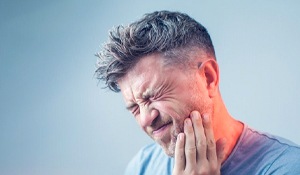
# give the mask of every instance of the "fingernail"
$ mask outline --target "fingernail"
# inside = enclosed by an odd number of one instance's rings
[[[203,121],[205,122],[209,122],[209,115],[207,114],[203,114]]]
[[[193,119],[198,120],[199,120],[199,113],[197,111],[193,111],[191,115]]]
[[[191,126],[191,122],[189,118],[187,118],[186,120],[185,118],[185,123],[187,126]]]
[[[181,142],[183,139],[183,134],[181,133],[179,133],[178,138]]]

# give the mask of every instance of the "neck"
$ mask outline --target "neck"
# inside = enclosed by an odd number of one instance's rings
[[[215,102],[213,122],[214,131],[215,139],[217,140],[223,138],[227,139],[226,140],[226,144],[224,149],[225,153],[225,157],[223,161],[224,162],[229,156],[233,150],[242,132],[244,127],[242,123],[234,119],[228,112],[223,101],[220,96],[219,96],[214,99]]]

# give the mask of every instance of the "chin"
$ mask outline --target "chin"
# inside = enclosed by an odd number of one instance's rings
[[[176,140],[171,140],[171,142],[167,144],[160,144],[160,145],[164,151],[166,155],[168,155],[170,157],[174,157],[175,153]]]
[[[169,137],[167,139],[161,140],[156,140],[156,141],[162,148],[166,155],[168,155],[170,157],[174,157],[175,153],[175,150],[177,138],[178,133],[181,133],[179,132],[175,132],[178,130],[173,130]]]
[[[165,150],[165,153],[170,157],[174,157],[175,153],[175,144],[173,144],[169,146],[168,149]]]

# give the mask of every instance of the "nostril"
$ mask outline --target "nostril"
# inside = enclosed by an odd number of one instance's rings
[[[140,111],[140,115],[139,122],[142,127],[144,127],[151,126],[151,125],[157,117],[158,115],[159,117],[159,113],[158,110],[154,109],[150,109],[144,106],[145,107],[141,107]]]

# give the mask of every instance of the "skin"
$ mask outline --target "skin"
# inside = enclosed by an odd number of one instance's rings
[[[184,129],[184,133],[180,133],[176,144],[175,159],[175,164],[174,168],[173,175],[181,175],[185,174],[189,175],[194,174],[211,174],[216,175],[220,174],[221,164],[224,158],[224,152],[225,140],[221,139],[217,141],[217,143],[214,142],[214,136],[210,119],[209,114],[204,114],[201,119],[200,112],[194,111],[191,114],[191,118],[185,119]]]
[[[163,56],[159,54],[153,54],[144,57],[122,78],[118,82],[128,110],[133,114],[137,122],[146,133],[154,140],[161,145],[167,155],[175,157],[175,164],[173,174],[220,174],[221,163],[227,158],[235,145],[243,129],[243,125],[239,122],[235,120],[229,115],[221,98],[218,86],[219,84],[219,71],[218,66],[215,60],[202,54],[193,54],[191,63],[186,66],[165,65]],[[196,66],[201,62],[201,67]]]

